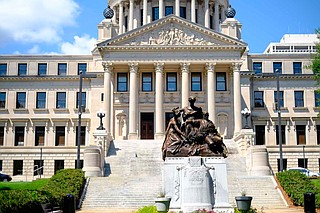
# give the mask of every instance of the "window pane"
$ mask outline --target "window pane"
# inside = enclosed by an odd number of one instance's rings
[[[43,175],[43,170],[44,160],[34,160],[34,176],[41,175]]]
[[[15,126],[15,146],[24,146],[24,133],[25,127],[21,127],[17,126],[16,128]]]
[[[85,126],[81,126],[80,139],[80,145],[84,146],[85,144],[86,132],[86,128]],[[77,125],[76,132],[76,142],[75,144],[77,147],[78,143],[78,127]]]
[[[82,98],[81,102],[82,100],[81,104],[81,108],[82,106],[84,110],[86,107],[86,92],[82,92],[82,97],[80,98]],[[79,92],[77,92],[77,106],[76,106],[78,109],[79,105],[79,101],[80,97],[79,96]]]
[[[28,74],[27,73],[27,64],[18,64],[18,75],[20,76]]]
[[[4,92],[0,92],[0,108],[5,108],[6,106],[6,93]]]
[[[57,126],[56,128],[56,132],[55,137],[56,135],[55,142],[55,146],[64,146],[65,144],[65,127],[63,126]]]
[[[23,175],[23,160],[14,160],[13,163],[13,176],[18,175]]]
[[[186,7],[180,7],[180,17],[187,19],[186,18]]]
[[[263,91],[255,91],[254,94],[254,107],[264,107]]]
[[[117,76],[117,91],[120,92],[126,92],[128,90],[127,87],[127,83],[128,79],[127,77],[127,73],[118,73]]]
[[[282,144],[286,144],[285,129],[285,125],[281,125],[281,136]],[[278,124],[276,127],[276,144],[279,145],[279,137]]]
[[[295,98],[295,107],[304,107],[304,96],[303,91],[296,91],[294,92]]]
[[[261,74],[262,72],[262,62],[253,62],[253,70],[255,74]]]
[[[217,72],[216,75],[216,90],[219,91],[226,91],[226,73],[224,72]]]
[[[315,107],[320,107],[320,93],[316,91],[314,91],[315,99]]]
[[[25,108],[26,106],[26,93],[24,92],[18,92],[17,95],[16,106],[17,110],[19,108]]]
[[[87,68],[87,64],[85,63],[79,63],[78,66],[78,76],[80,73],[81,70],[82,72],[82,74],[86,74]]]
[[[4,126],[0,126],[0,146],[3,146],[4,144]]]
[[[7,73],[7,64],[0,64],[0,76],[5,76]]]
[[[166,6],[165,9],[165,16],[167,16],[171,14],[173,14],[173,6]]]
[[[302,74],[302,63],[300,62],[293,62],[293,68],[294,74]]]
[[[64,92],[57,92],[57,96],[56,107],[57,109],[61,108],[65,109],[63,108],[66,108],[66,93]]]
[[[279,102],[280,100],[280,107],[284,107],[284,104],[283,91],[279,91],[279,96],[280,94],[279,100],[280,98]],[[274,91],[274,102],[276,105],[277,108],[277,91]]]
[[[45,108],[46,106],[46,93],[44,92],[38,92],[37,95],[37,101],[36,106],[37,110],[39,108]]]
[[[320,145],[320,125],[316,125],[317,133],[317,145]]]
[[[191,73],[191,91],[201,91],[201,73]]]
[[[273,72],[276,73],[277,69],[279,73],[282,73],[282,62],[273,62]]]
[[[159,19],[159,8],[157,7],[153,7],[152,10],[152,20],[154,21]]]
[[[152,73],[143,73],[142,76],[142,91],[152,91]]]
[[[256,132],[255,145],[265,145],[265,126],[263,125],[256,125],[255,128]]]
[[[38,75],[46,75],[47,73],[47,64],[45,63],[41,63],[39,64],[38,65]]]
[[[296,133],[297,141],[297,145],[305,145],[306,143],[306,137],[305,139],[306,133],[306,126],[304,125],[296,125]]]
[[[45,134],[45,127],[43,126],[37,126],[35,129],[35,146],[44,146]]]
[[[65,63],[59,63],[58,66],[58,75],[66,75],[67,69],[67,64]]]
[[[176,73],[167,73],[167,91],[177,91],[177,77]]]

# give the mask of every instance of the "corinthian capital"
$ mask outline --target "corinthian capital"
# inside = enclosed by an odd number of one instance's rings
[[[238,63],[232,63],[232,67],[233,71],[240,71],[242,64],[241,62],[236,62]]]
[[[105,72],[111,73],[112,69],[113,71],[113,66],[111,65],[114,65],[110,62],[102,62],[102,66],[103,66]]]
[[[181,72],[187,72],[188,74],[189,70],[190,63],[183,62],[185,63],[180,63],[181,68]]]
[[[163,62],[157,62],[155,63],[154,64],[156,73],[157,72],[163,73],[161,72],[163,72],[164,64]]]
[[[136,62],[129,62],[128,64],[130,73],[137,73],[138,69],[138,65],[140,65]]]
[[[207,72],[214,72],[216,64],[217,63],[207,63],[205,64]]]

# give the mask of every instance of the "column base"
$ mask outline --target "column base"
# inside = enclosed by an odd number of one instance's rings
[[[128,140],[137,140],[138,138],[138,137],[137,133],[129,133],[128,136]]]
[[[155,133],[154,138],[156,140],[164,140],[165,136],[164,133]]]

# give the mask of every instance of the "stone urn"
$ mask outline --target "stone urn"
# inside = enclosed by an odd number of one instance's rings
[[[161,213],[166,213],[170,210],[169,209],[171,198],[169,197],[157,197],[155,200],[155,205],[157,209],[158,212]]]
[[[238,210],[247,212],[248,211],[249,211],[251,206],[251,202],[253,198],[254,197],[248,196],[246,196],[245,194],[241,196],[237,196],[235,197],[236,203]]]

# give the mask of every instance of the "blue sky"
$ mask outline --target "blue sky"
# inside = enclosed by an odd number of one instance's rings
[[[94,44],[97,37],[97,24],[101,22],[103,18],[102,12],[107,5],[107,0],[96,0],[92,1],[84,0],[57,0],[53,1],[43,0],[0,0],[0,54],[90,54],[90,50]],[[284,34],[289,33],[293,34],[302,33],[314,33],[315,29],[320,27],[320,0],[309,0],[305,1],[297,0],[230,0],[230,4],[237,10],[236,18],[243,24],[242,35],[244,41],[249,44],[250,53],[262,53],[269,43],[279,41]]]

